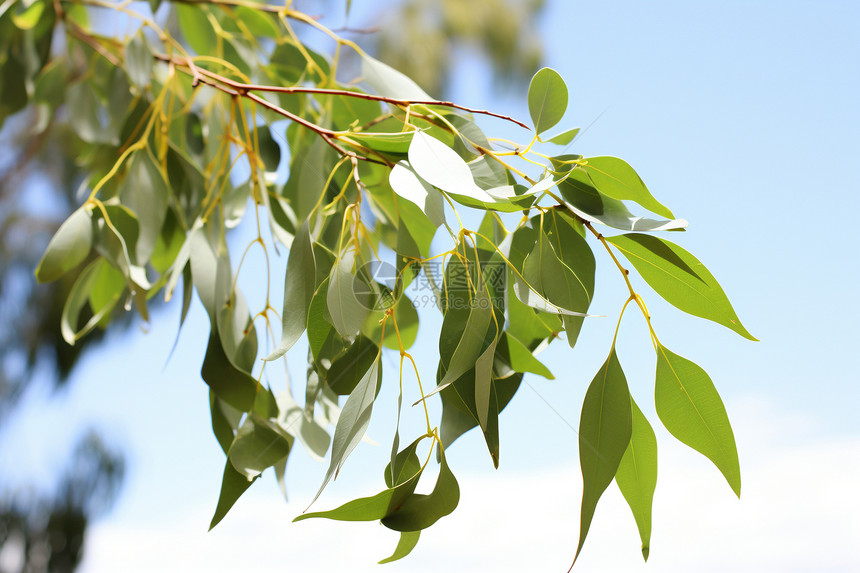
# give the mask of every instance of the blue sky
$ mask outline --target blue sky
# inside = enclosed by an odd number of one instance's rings
[[[688,233],[670,237],[700,258],[718,278],[746,326],[761,342],[750,342],[719,326],[681,314],[638,281],[664,345],[704,366],[720,389],[735,429],[745,486],[739,502],[710,463],[659,430],[660,466],[650,563],[642,565],[634,522],[614,485],[602,500],[580,564],[580,571],[843,571],[860,567],[860,559],[851,548],[860,536],[860,428],[855,418],[860,396],[855,357],[858,337],[856,234],[852,220],[860,210],[860,31],[860,5],[855,2],[767,1],[748,2],[549,2],[538,31],[546,46],[547,62],[565,77],[572,97],[564,125],[589,127],[571,149],[578,154],[622,156],[635,167],[657,198],[691,223]],[[0,439],[0,459],[6,479],[50,484],[78,430],[91,420],[127,449],[131,469],[118,505],[90,531],[84,571],[265,570],[288,567],[382,571],[373,564],[393,548],[397,537],[373,524],[289,523],[311,500],[326,467],[297,450],[288,470],[290,502],[285,504],[271,475],[254,486],[216,530],[206,533],[218,490],[224,459],[209,429],[207,391],[198,374],[209,326],[196,302],[171,363],[164,365],[179,321],[175,304],[158,314],[146,334],[136,327],[82,360],[69,393],[52,398],[38,391]],[[577,349],[551,347],[544,356],[557,381],[530,378],[502,418],[502,469],[494,471],[478,437],[469,434],[448,453],[464,494],[458,511],[424,534],[411,558],[385,571],[436,571],[441,564],[460,570],[566,570],[576,545],[580,488],[575,428],[585,387],[606,356],[625,287],[607,261],[598,256],[598,292],[592,308],[610,318],[589,320]],[[380,489],[396,397],[390,385],[380,395],[370,433],[382,446],[362,444],[318,504],[321,509]],[[642,318],[630,309],[622,326],[618,350],[636,400],[657,428],[653,407],[654,359]],[[457,101],[528,118],[524,95],[496,94],[481,63],[467,54],[454,82]],[[424,372],[432,372],[435,316],[428,316],[421,329],[417,357]],[[298,348],[289,361],[295,384],[302,384],[303,352]],[[261,296],[250,271],[239,278],[252,303]],[[526,137],[499,123],[486,122],[488,134]],[[261,268],[261,258],[251,258],[248,269]]]

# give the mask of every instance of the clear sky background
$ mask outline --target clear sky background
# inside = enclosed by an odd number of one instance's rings
[[[648,303],[663,344],[705,367],[721,392],[735,429],[744,490],[738,501],[712,464],[662,431],[653,409],[654,358],[642,317],[629,308],[619,340],[619,354],[635,398],[658,432],[660,463],[650,561],[643,565],[634,521],[614,484],[602,499],[577,571],[860,571],[860,494],[856,486],[860,477],[860,380],[856,366],[858,335],[856,217],[860,209],[860,4],[851,1],[569,2],[549,1],[539,29],[550,65],[566,79],[572,97],[564,126],[588,127],[570,150],[585,155],[618,155],[633,164],[657,198],[691,223],[688,233],[670,236],[704,262],[720,281],[745,325],[762,342],[752,343],[717,325],[687,316],[661,301],[640,279],[634,282]],[[394,548],[398,536],[378,525],[317,521],[289,522],[310,503],[326,468],[297,447],[288,466],[289,503],[285,503],[270,473],[251,488],[214,532],[205,532],[217,499],[224,460],[209,426],[207,389],[199,376],[208,330],[205,313],[196,301],[172,361],[165,365],[180,313],[175,304],[158,313],[146,334],[136,327],[83,358],[69,392],[55,397],[37,389],[0,438],[0,462],[5,480],[46,488],[60,470],[80,428],[93,423],[128,452],[129,474],[116,508],[89,531],[83,571],[330,571],[566,571],[577,545],[581,483],[575,432],[585,388],[607,354],[616,317],[625,296],[623,281],[598,252],[598,285],[593,310],[610,318],[589,320],[575,351],[557,343],[542,356],[557,380],[529,377],[501,419],[501,468],[494,471],[481,439],[470,432],[449,450],[449,460],[462,488],[460,508],[426,532],[410,558],[388,566],[374,565]],[[380,394],[369,434],[382,445],[361,445],[315,507],[322,509],[380,490],[397,397],[390,383]],[[466,53],[454,81],[457,101],[528,118],[524,95],[496,93],[481,62]],[[438,317],[426,312],[417,344],[419,365],[432,380]],[[259,280],[247,269],[239,281],[252,303],[260,303]],[[289,359],[293,382],[301,387],[305,356],[299,347]],[[486,123],[489,134],[528,138],[498,123]],[[240,229],[234,244],[243,245],[249,235]],[[261,269],[261,260],[251,258],[249,269]],[[397,370],[392,356],[386,362],[389,374]],[[357,0],[359,14],[369,5]]]

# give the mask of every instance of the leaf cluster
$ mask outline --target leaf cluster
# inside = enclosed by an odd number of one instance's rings
[[[660,344],[641,296],[635,291],[617,254],[621,253],[654,291],[682,311],[719,323],[751,339],[716,280],[692,254],[653,232],[684,229],[686,223],[657,201],[630,165],[616,157],[583,157],[558,150],[575,140],[576,128],[545,136],[562,120],[568,104],[568,88],[555,70],[541,69],[530,82],[527,101],[534,133],[526,144],[486,136],[475,121],[479,115],[505,116],[433,99],[408,78],[300,11],[236,0],[151,5],[167,22],[98,0],[24,4],[10,0],[0,23],[45,56],[39,61],[3,59],[3,74],[30,61],[21,96],[2,95],[4,109],[37,104],[50,118],[64,109],[83,144],[86,199],[57,231],[35,273],[39,281],[51,281],[83,266],[63,309],[62,334],[70,345],[108,322],[118,304],[148,318],[148,301],[158,294],[170,300],[181,284],[183,322],[195,291],[209,317],[210,335],[200,375],[209,387],[213,431],[227,458],[213,528],[261,473],[272,467],[283,487],[287,461],[296,442],[330,463],[318,497],[365,435],[380,387],[396,378],[381,368],[384,351],[398,355],[401,403],[405,368],[414,370],[427,430],[401,449],[399,419],[381,493],[298,518],[379,521],[402,536],[391,560],[405,556],[417,543],[420,532],[455,509],[460,492],[444,451],[472,428],[482,433],[493,465],[500,463],[499,414],[515,395],[526,373],[554,377],[537,355],[559,337],[573,348],[592,309],[597,255],[611,259],[630,290],[624,309],[633,301],[647,318],[657,359],[655,394],[658,417],[674,436],[713,460],[737,494],[741,490],[737,454],[725,408],[705,371]],[[602,491],[615,479],[634,513],[647,559],[657,462],[655,434],[631,396],[612,340],[608,358],[590,385],[582,409],[579,444],[584,486],[578,556]],[[236,285],[247,251],[260,247],[266,259],[265,286],[273,281],[270,253],[281,245],[289,250],[283,304],[251,308]],[[418,328],[417,293],[426,289],[442,316],[434,387],[430,388],[410,353]],[[266,365],[283,358],[304,335],[309,342],[304,400],[262,382]],[[141,25],[130,39],[98,34],[87,18],[105,10],[118,10]],[[255,219],[257,234],[234,265],[226,235],[244,216]],[[300,24],[336,40],[334,57],[315,52],[294,31]],[[349,49],[361,58],[361,87],[338,79],[339,55]],[[430,494],[415,493],[434,452],[440,468]],[[55,25],[64,30],[62,52],[43,46]],[[439,399],[442,419],[431,422],[426,401]],[[468,212],[483,216],[476,229],[467,228]],[[621,233],[604,237],[595,224]]]

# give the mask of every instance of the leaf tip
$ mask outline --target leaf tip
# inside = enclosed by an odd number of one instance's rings
[[[644,561],[647,562],[649,556],[650,550],[649,546],[643,544],[642,549],[642,553]]]

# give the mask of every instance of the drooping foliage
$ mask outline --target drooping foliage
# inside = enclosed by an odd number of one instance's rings
[[[396,431],[381,493],[297,517],[377,521],[402,535],[391,561],[409,554],[423,530],[456,509],[460,490],[444,451],[466,431],[481,432],[494,465],[499,461],[499,414],[515,395],[525,374],[553,377],[537,353],[560,337],[573,347],[592,311],[597,257],[611,261],[630,291],[618,320],[632,301],[646,317],[657,358],[655,397],[659,419],[674,436],[711,459],[739,495],[740,475],[734,439],[726,411],[708,375],[698,365],[665,349],[651,325],[649,312],[627,276],[633,269],[661,296],[682,311],[717,322],[752,340],[716,280],[692,254],[661,235],[688,225],[654,197],[630,165],[617,157],[585,157],[565,152],[579,130],[557,130],[568,104],[568,87],[556,71],[544,68],[533,76],[525,103],[533,124],[432,98],[404,74],[369,56],[361,47],[293,8],[238,0],[150,3],[151,12],[97,0],[66,2],[7,0],[0,8],[0,119],[30,104],[38,110],[37,132],[49,129],[56,114],[67,114],[82,145],[78,160],[87,173],[80,204],[55,235],[35,273],[40,282],[78,273],[61,315],[62,336],[72,345],[111,320],[113,308],[135,309],[146,321],[152,297],[181,298],[183,322],[195,291],[209,317],[210,335],[200,374],[209,387],[213,431],[226,457],[213,528],[261,473],[271,467],[283,483],[286,463],[297,441],[329,464],[318,498],[366,434],[381,385],[402,383],[404,368],[417,376],[426,430],[403,449]],[[650,548],[651,505],[657,474],[657,448],[653,430],[632,397],[612,339],[606,361],[589,385],[582,408],[579,443],[583,490],[578,557],[600,497],[614,478],[632,509],[646,559]],[[243,258],[228,248],[228,231],[249,216],[258,231],[248,248],[289,249],[285,277],[276,277],[267,263],[263,284],[284,280],[284,303],[252,309],[236,285]],[[442,320],[434,385],[410,355],[420,317],[414,298],[416,285],[429,289]],[[304,335],[309,346],[303,398],[262,380],[265,367],[289,353]],[[486,136],[476,121],[483,115],[509,121],[528,133],[522,143]],[[120,13],[134,33],[117,37],[100,25],[107,10]],[[331,55],[315,52],[303,38],[307,32],[331,38],[336,48]],[[440,466],[434,485],[415,491],[432,461]],[[347,57],[358,63],[358,77],[343,79],[337,69]],[[385,351],[399,357],[400,373],[382,369]],[[432,421],[426,403],[441,400],[441,420]],[[466,211],[484,216],[475,229],[464,224]]]

